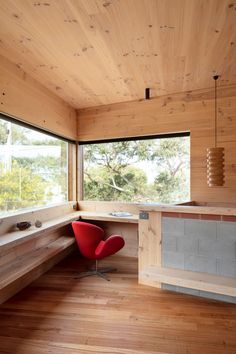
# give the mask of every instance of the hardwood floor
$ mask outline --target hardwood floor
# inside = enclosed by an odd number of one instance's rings
[[[85,268],[85,263],[78,259],[77,255],[73,255],[63,261],[7,302],[0,306],[0,353],[35,354],[43,353],[64,354],[80,353],[85,354],[103,353],[116,354],[139,354],[143,353],[152,354],[164,353],[187,354],[236,354],[236,306],[229,304],[183,295],[137,284],[137,260],[130,258],[112,257],[102,262],[104,266],[110,265],[118,267],[118,272],[110,275],[111,283],[97,277],[90,277],[82,279],[75,279],[76,273]]]

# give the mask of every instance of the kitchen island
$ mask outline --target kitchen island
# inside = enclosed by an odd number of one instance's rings
[[[172,290],[187,292],[191,294],[210,297],[227,301],[236,302],[236,207],[232,205],[217,205],[191,202],[180,205],[140,204],[139,237],[139,283],[152,286],[168,288]]]

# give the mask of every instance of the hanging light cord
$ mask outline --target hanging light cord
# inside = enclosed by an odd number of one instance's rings
[[[216,75],[214,76],[213,77],[214,81],[215,79],[215,147],[217,147],[217,80],[219,77],[220,76]]]

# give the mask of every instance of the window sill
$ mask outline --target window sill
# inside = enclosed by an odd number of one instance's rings
[[[16,230],[16,224],[19,222],[26,221],[31,222],[31,225],[34,225],[36,220],[40,220],[43,223],[56,218],[60,215],[66,215],[74,211],[73,207],[76,202],[74,201],[68,201],[70,202],[61,203],[54,205],[50,206],[46,206],[25,211],[23,211],[12,214],[5,216],[0,216],[0,237],[6,233],[10,233]]]
[[[38,228],[37,229],[34,225],[29,229],[22,231],[14,231],[6,233],[1,236],[0,237],[0,246],[1,250],[13,247],[22,243],[33,237],[35,237],[46,232],[51,231],[58,228],[69,224],[73,221],[77,220],[80,216],[80,212],[76,211],[73,212],[68,214],[64,216],[47,221],[43,223],[42,227]]]

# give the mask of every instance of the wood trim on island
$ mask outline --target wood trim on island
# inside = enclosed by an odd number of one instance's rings
[[[143,270],[148,266],[154,265],[162,267],[161,266],[161,214],[160,212],[149,212],[147,219],[139,219],[139,248],[138,252],[139,272],[139,283],[141,284],[154,286],[161,287],[161,283],[153,283],[153,280],[151,278],[143,277],[142,275]]]
[[[195,272],[178,269],[168,268],[163,267],[155,265],[156,266],[148,266],[142,270],[141,275],[142,283],[147,284],[151,283],[154,286],[159,287],[160,282],[183,287],[205,291],[230,296],[236,296],[236,279],[232,277],[227,277],[219,276],[207,273]]]
[[[234,206],[230,207],[218,206],[213,206],[185,205],[175,205],[149,204],[140,204],[140,210],[150,212],[154,211],[158,212],[167,213],[166,216],[170,216],[170,212],[176,214],[176,217],[182,217],[179,215],[184,213],[188,214],[209,215],[232,216],[236,216],[236,207]]]

